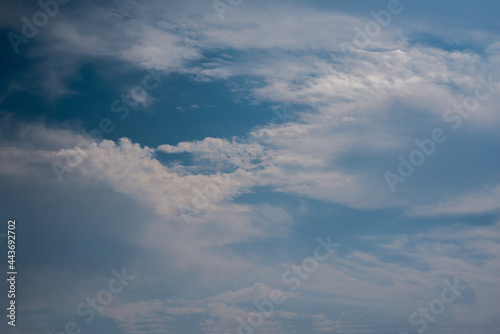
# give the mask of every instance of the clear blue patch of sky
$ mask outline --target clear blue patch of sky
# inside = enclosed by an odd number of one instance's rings
[[[190,75],[172,73],[162,77],[162,83],[148,94],[155,100],[150,106],[131,108],[129,116],[122,120],[118,117],[123,114],[111,112],[111,103],[123,94],[128,94],[133,87],[141,83],[148,72],[144,70],[131,68],[123,63],[100,60],[85,63],[79,68],[76,77],[68,82],[69,89],[77,93],[60,99],[52,100],[48,99],[43,92],[15,91],[6,97],[1,106],[3,110],[14,113],[17,118],[24,120],[47,120],[51,123],[70,122],[79,122],[84,130],[88,131],[99,128],[100,121],[104,118],[110,118],[115,128],[113,132],[104,135],[104,139],[116,140],[122,137],[127,137],[142,144],[154,147],[163,144],[175,144],[182,141],[202,140],[207,137],[230,138],[234,136],[243,136],[255,127],[269,123],[275,115],[272,111],[275,104],[247,99],[251,88],[259,84],[257,79],[237,77],[209,82],[199,82]],[[20,56],[5,56],[15,59],[9,71],[3,72],[0,76],[0,82],[5,88],[13,80],[19,80],[19,73],[29,72],[36,65],[40,65],[44,58],[31,59]],[[4,42],[1,46],[5,48],[11,47]],[[234,92],[235,86],[242,91]]]

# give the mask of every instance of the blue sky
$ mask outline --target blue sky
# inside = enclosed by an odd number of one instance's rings
[[[499,1],[246,1],[59,1],[38,2],[0,4],[0,54],[3,66],[0,75],[0,179],[1,220],[17,219],[18,319],[15,328],[1,322],[2,333],[174,333],[178,334],[327,333],[498,333],[500,226],[499,124],[500,80]],[[31,38],[26,25],[45,18]],[[0,248],[7,254],[6,240],[0,237]],[[287,299],[278,304],[277,290]],[[6,281],[0,283],[0,291],[7,291]]]

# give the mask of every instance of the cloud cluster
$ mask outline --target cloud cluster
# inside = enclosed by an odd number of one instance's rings
[[[397,167],[397,156],[413,149],[414,139],[423,139],[434,127],[447,127],[442,115],[473,93],[479,78],[500,72],[500,50],[495,31],[470,32],[482,36],[480,47],[469,49],[418,42],[415,22],[396,24],[364,47],[353,47],[347,55],[338,45],[353,38],[353,28],[365,24],[362,17],[338,11],[247,2],[227,13],[222,23],[210,3],[153,1],[147,7],[135,1],[111,2],[98,6],[91,2],[64,9],[37,38],[43,49],[43,57],[28,52],[25,56],[33,62],[26,71],[14,79],[1,99],[22,89],[42,90],[50,102],[79,93],[71,88],[84,63],[116,64],[101,76],[154,69],[166,76],[173,73],[207,84],[224,82],[255,105],[289,106],[295,116],[285,122],[260,124],[247,133],[227,138],[217,136],[146,146],[132,138],[94,142],[85,149],[77,145],[87,138],[75,130],[80,124],[52,124],[20,121],[10,114],[2,115],[0,155],[1,160],[2,198],[20,213],[23,207],[9,193],[21,188],[32,208],[25,218],[39,215],[43,222],[33,228],[43,239],[58,241],[45,230],[56,231],[60,241],[52,252],[48,249],[41,253],[54,260],[52,268],[34,266],[31,272],[47,278],[36,281],[36,297],[48,301],[43,306],[33,300],[24,304],[36,317],[55,310],[68,317],[67,305],[79,304],[74,296],[55,301],[56,290],[49,278],[58,275],[63,291],[84,291],[90,295],[106,279],[101,276],[111,268],[92,268],[93,261],[102,251],[102,266],[116,262],[131,265],[139,275],[133,286],[101,315],[113,319],[125,333],[234,332],[240,316],[246,319],[254,301],[263,301],[273,288],[280,288],[281,273],[295,263],[289,254],[270,255],[270,242],[290,242],[286,251],[300,252],[301,224],[309,224],[320,215],[333,215],[326,210],[301,221],[292,202],[268,201],[270,195],[310,201],[377,214],[384,210],[397,213],[406,225],[412,219],[428,219],[439,226],[422,232],[391,234],[377,231],[369,235],[357,235],[350,247],[334,261],[323,264],[297,294],[290,295],[290,303],[273,314],[261,328],[263,333],[311,332],[382,333],[388,327],[406,329],[408,315],[437,296],[443,279],[457,277],[472,286],[460,301],[451,305],[440,321],[440,328],[464,328],[492,333],[498,325],[495,288],[498,275],[499,223],[456,224],[464,214],[497,214],[500,179],[495,164],[483,162],[498,151],[499,93],[490,97],[395,195],[388,189],[383,173]],[[61,184],[51,168],[52,162],[68,163],[67,156],[82,160],[70,168]],[[78,277],[70,271],[80,266],[64,267],[69,261],[85,268]],[[89,253],[75,254],[74,245],[85,246]],[[143,104],[144,109],[152,108],[157,100],[152,98]],[[120,81],[112,90],[129,91]],[[172,160],[179,155],[188,155],[190,160]],[[54,326],[43,317],[43,329]],[[455,225],[446,226],[444,218],[452,220]],[[29,9],[8,9],[20,14]]]

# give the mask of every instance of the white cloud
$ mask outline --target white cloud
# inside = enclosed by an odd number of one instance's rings
[[[146,302],[136,302],[111,308],[106,311],[106,316],[113,318],[126,333],[134,334],[146,330],[152,333],[160,333],[163,328],[173,328],[175,323],[183,316],[193,315],[199,321],[199,325],[204,333],[235,333],[239,324],[237,317],[247,321],[249,315],[253,312],[259,313],[259,310],[253,309],[254,306],[241,306],[241,303],[257,301],[261,302],[269,298],[270,289],[262,283],[257,283],[252,286],[236,291],[227,291],[214,297],[200,300],[168,300],[163,302],[158,300]],[[315,314],[299,313],[277,309],[281,306],[275,305],[275,309],[269,316],[264,318],[263,324],[252,328],[260,333],[284,333],[296,327],[298,323],[304,323],[313,327],[320,332],[330,332],[334,330],[344,333],[357,333],[357,326],[338,320],[332,320],[321,314]],[[291,294],[286,294],[289,299]]]
[[[376,247],[381,241],[392,245],[389,252],[366,252],[354,249],[343,255],[337,254],[332,260],[322,264],[308,279],[303,280],[299,290],[287,296],[287,301],[281,305],[275,305],[275,312],[264,324],[261,330],[266,333],[281,328],[298,329],[304,321],[312,321],[309,326],[320,332],[338,331],[345,333],[369,332],[374,325],[401,324],[401,331],[413,328],[408,322],[409,315],[435,298],[440,298],[440,292],[445,287],[444,278],[453,281],[456,277],[460,283],[469,285],[458,302],[447,306],[446,312],[429,332],[438,332],[440,328],[476,327],[487,328],[495,325],[497,295],[491,289],[500,270],[497,262],[500,224],[480,227],[466,226],[451,226],[434,229],[427,233],[391,236],[387,235],[363,237],[370,245]],[[207,314],[208,320],[199,321],[205,333],[224,332],[233,333],[238,324],[236,317],[247,318],[249,312],[257,312],[251,302],[269,299],[271,288],[260,282],[234,291],[226,291],[204,299],[192,300],[172,299],[165,301],[154,301],[125,303],[109,310],[106,315],[116,320],[131,333],[135,333],[134,327],[143,318],[151,319],[147,325],[153,329],[156,322],[161,322],[158,327],[164,326],[172,328],[173,319],[195,314],[198,319],[203,319],[203,314]],[[311,311],[319,304],[335,313],[342,309],[342,314],[337,319]],[[286,284],[278,282],[277,288],[288,292]],[[289,268],[291,264],[276,264],[282,271]],[[298,311],[301,306],[311,310],[308,314]],[[362,320],[356,317],[358,313],[369,315]],[[272,275],[280,277],[280,272],[276,271]]]
[[[226,199],[214,202],[198,225],[172,224],[176,215],[174,203],[189,197],[189,187],[201,187],[209,177],[202,174],[178,173],[154,159],[154,150],[124,139],[117,144],[107,140],[95,145],[83,162],[64,183],[77,188],[99,185],[131,197],[148,208],[154,208],[159,219],[141,222],[140,232],[134,234],[134,243],[146,252],[159,255],[149,261],[132,259],[140,276],[136,287],[131,287],[131,295],[147,286],[152,287],[165,284],[174,277],[188,277],[196,272],[191,282],[197,287],[187,284],[195,297],[201,291],[211,291],[210,296],[189,301],[180,299],[122,301],[114,306],[106,309],[105,315],[114,319],[129,333],[139,332],[144,325],[152,333],[164,331],[188,316],[200,317],[200,325],[208,333],[234,328],[236,316],[246,316],[253,308],[242,304],[265,298],[272,288],[287,289],[280,280],[282,272],[290,267],[290,263],[261,263],[257,257],[243,257],[232,251],[230,246],[247,241],[287,237],[294,218],[282,208],[263,204],[246,205],[238,204],[230,200],[234,192],[240,191],[241,178],[250,180],[246,185],[253,185],[260,172],[243,171],[231,173],[236,182],[233,190],[225,190]],[[411,312],[436,297],[442,287],[442,278],[456,277],[470,284],[475,299],[468,299],[451,307],[449,317],[468,326],[475,321],[485,326],[493,322],[497,297],[490,289],[496,282],[500,269],[497,264],[500,224],[480,227],[454,226],[445,227],[421,234],[371,237],[364,239],[378,250],[368,252],[356,248],[322,265],[309,279],[304,281],[297,295],[290,296],[290,302],[265,323],[263,332],[299,326],[297,321],[305,321],[320,331],[342,330],[346,332],[366,331],[366,325],[377,320],[391,322],[397,316],[403,325]],[[325,314],[325,318],[315,313],[304,316],[293,299],[309,305],[330,305],[332,309],[356,307],[359,313],[378,307],[372,318],[356,322],[358,327],[353,327],[353,314],[349,312],[347,319],[340,321]],[[1,151],[9,158],[17,156],[15,163],[21,165],[32,162],[38,159],[30,151],[15,145]],[[191,152],[225,149],[221,142],[208,140],[184,147]],[[51,139],[46,144],[48,155],[43,161],[49,161],[68,149],[57,151],[51,148],[55,141]],[[295,172],[293,176],[299,185],[313,178]],[[309,189],[316,196],[321,183],[296,191],[306,195]],[[29,181],[34,174],[28,169],[25,175],[8,174],[12,177]],[[285,184],[286,174],[279,179],[266,184]],[[261,164],[273,175],[266,163],[270,157],[263,156]],[[49,129],[40,129],[29,133],[43,133]],[[466,320],[460,320],[465,311],[469,313]],[[54,175],[52,187],[59,184]],[[181,149],[174,147],[167,147],[167,151]],[[228,151],[235,150],[227,142]],[[33,134],[24,138],[38,138]],[[228,285],[238,287],[230,291]],[[116,222],[103,222],[115,226]]]
[[[500,204],[498,200],[500,197],[500,185],[494,185],[483,190],[477,191],[470,191],[463,194],[457,194],[446,200],[421,206],[414,207],[411,212],[416,215],[430,216],[435,215],[451,215],[476,214],[496,212],[500,209]]]

